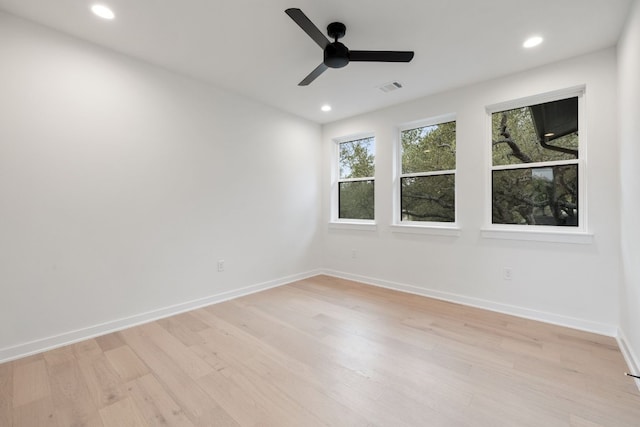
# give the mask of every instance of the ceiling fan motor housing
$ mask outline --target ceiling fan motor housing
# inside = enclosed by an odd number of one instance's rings
[[[341,68],[345,66],[349,63],[349,51],[347,47],[343,44],[337,41],[327,45],[324,51],[324,63],[327,67],[334,68]]]

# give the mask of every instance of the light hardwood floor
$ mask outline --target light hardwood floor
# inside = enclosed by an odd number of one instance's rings
[[[0,426],[251,426],[545,426],[640,426],[640,394],[631,380],[623,375],[625,364],[614,339],[328,277],[317,277],[0,365]]]

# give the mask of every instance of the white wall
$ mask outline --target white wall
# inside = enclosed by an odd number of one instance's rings
[[[318,237],[321,141],[320,126],[115,53],[0,13],[0,230],[0,360],[130,322],[127,317],[252,285],[273,284],[311,272],[320,267],[320,241]],[[216,272],[217,259],[226,260],[226,272]]]
[[[640,16],[640,2],[636,1],[630,14],[628,22],[618,47],[619,86],[620,140],[621,230],[623,277],[623,283],[620,300],[621,310],[620,324],[630,355],[634,360],[636,370],[640,369],[640,216]]]
[[[379,111],[327,125],[323,128],[324,160],[324,266],[340,275],[386,286],[390,286],[613,335],[618,321],[618,297],[620,278],[618,162],[616,99],[616,51],[613,48],[521,73],[432,96]],[[484,106],[586,84],[587,151],[588,230],[594,233],[593,244],[551,243],[481,238],[480,231],[486,220],[488,199],[486,119]],[[458,187],[458,217],[462,229],[459,237],[397,234],[389,229],[392,219],[392,154],[397,125],[449,113],[457,113]],[[368,131],[374,132],[377,138],[376,175],[376,231],[354,231],[326,227],[330,219],[330,167],[333,138]],[[503,280],[503,267],[513,268],[513,280]],[[356,260],[350,255],[354,248],[357,254]]]

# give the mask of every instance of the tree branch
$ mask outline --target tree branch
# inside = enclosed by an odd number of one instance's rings
[[[500,133],[504,138],[504,143],[508,144],[512,152],[512,155],[520,160],[524,163],[531,163],[532,161],[530,157],[521,151],[519,147],[512,138],[510,133],[507,129],[507,116],[506,112],[503,112],[501,120]]]
[[[453,204],[447,202],[447,201],[441,199],[445,196],[444,195],[439,198],[433,196],[427,195],[421,195],[403,194],[403,198],[410,198],[416,200],[422,200],[426,201],[433,202],[444,208],[454,208]]]

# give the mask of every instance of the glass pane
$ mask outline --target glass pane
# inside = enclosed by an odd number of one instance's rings
[[[517,224],[540,225],[569,226],[578,226],[578,165],[565,165],[561,166],[492,171],[493,196],[492,207],[493,224]]]
[[[374,219],[374,180],[367,181],[339,182],[339,218],[354,219]]]
[[[456,121],[409,130],[401,131],[402,157],[402,173],[404,174],[445,170],[452,170],[456,168]]]
[[[339,145],[339,157],[340,179],[373,177],[375,174],[374,164],[375,158],[375,141],[373,137],[363,139],[341,143]]]
[[[455,222],[455,175],[451,174],[440,175],[417,177],[407,177],[401,179],[401,219],[407,221],[420,221],[451,222]]]
[[[579,142],[578,133],[578,97],[524,107],[492,114],[492,157],[494,166],[548,161],[577,159]]]

